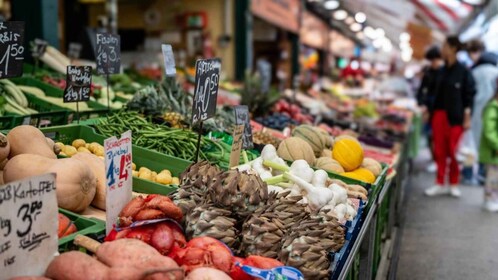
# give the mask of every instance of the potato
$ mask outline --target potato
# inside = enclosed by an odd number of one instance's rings
[[[96,142],[92,142],[87,148],[93,153],[95,153],[95,150],[99,148],[101,146],[100,144]]]
[[[45,276],[54,280],[105,280],[108,274],[109,268],[97,260],[86,254],[78,251],[70,251],[55,257],[48,267],[45,273]]]
[[[76,139],[72,142],[72,146],[76,148],[77,150],[80,147],[85,147],[86,143],[85,140],[81,139]]]
[[[79,147],[77,150],[78,152],[91,153],[87,148],[82,146],[83,147]]]
[[[152,172],[149,170],[140,170],[138,176],[139,178],[152,181]]]
[[[137,166],[136,165],[136,164],[132,162],[132,170],[135,171]]]
[[[73,147],[75,146],[66,145],[64,151],[63,149],[63,153],[67,155],[69,157],[70,157],[77,153],[77,148]]]
[[[96,148],[93,153],[98,156],[104,156],[105,153],[104,148],[103,146],[100,146]]]
[[[172,179],[171,174],[169,174],[166,172],[163,171],[157,175],[156,181],[161,184],[168,185],[172,183]]]
[[[156,178],[158,174],[156,173],[158,172],[152,171],[151,176],[151,181],[156,182]]]
[[[139,176],[139,172],[135,170],[132,170],[132,176],[134,177],[138,177]]]
[[[180,185],[180,182],[178,177],[173,177],[172,180],[171,184],[174,185]]]
[[[160,172],[161,173],[165,173],[170,175],[168,176],[172,176],[172,174],[169,170],[165,169]]]
[[[151,170],[145,167],[140,167],[139,172],[146,171],[153,172]]]

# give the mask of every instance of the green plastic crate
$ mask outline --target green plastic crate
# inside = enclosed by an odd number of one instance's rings
[[[14,115],[8,115],[0,117],[0,130],[4,130],[11,129],[19,125],[23,124],[23,118],[22,116]]]
[[[146,149],[133,145],[132,148],[132,152],[133,162],[139,167],[145,166],[153,171],[159,172],[164,169],[170,170],[173,176],[177,176],[187,168],[191,163],[191,162]],[[88,126],[72,124],[74,125],[59,126],[46,128],[41,129],[44,134],[55,141],[59,141],[65,144],[70,144],[75,139],[81,138],[88,142],[95,142],[103,144],[106,137],[99,134],[95,133],[94,129]],[[171,185],[167,186],[134,177],[133,180],[133,189],[135,192],[148,193],[154,193],[167,195],[176,190],[178,187]]]
[[[61,89],[39,80],[30,76],[24,76],[20,77],[11,79],[14,83],[22,85],[31,86],[36,87],[44,91],[47,96],[55,97],[59,97],[62,99],[64,91]],[[80,111],[80,117],[84,117],[89,118],[95,116],[102,116],[107,115],[109,110],[106,106],[94,101],[87,101],[86,103],[91,110],[85,111]],[[77,117],[74,114],[69,116],[73,119]],[[73,112],[75,111],[63,107],[59,107]]]
[[[84,235],[99,240],[103,239],[105,236],[106,225],[104,221],[94,218],[87,218],[72,212],[59,208],[59,213],[63,214],[69,218],[75,225],[78,230],[77,232],[67,236],[60,238],[58,242],[59,252],[64,252],[72,250],[78,250],[79,247],[73,244],[76,235]]]
[[[377,176],[376,180],[373,184],[346,177],[336,173],[327,171],[330,178],[338,179],[348,184],[360,185],[366,188],[369,192],[369,200],[367,206],[366,204],[366,209],[369,209],[373,202],[376,198],[380,192],[384,184],[386,179],[389,167],[386,163],[381,163],[382,167],[381,173]]]
[[[34,126],[39,127],[44,127],[58,125],[64,125],[68,123],[69,111],[64,108],[43,100],[33,95],[29,94],[25,94],[28,101],[29,106],[28,107],[39,111],[39,113],[28,115],[20,115],[10,114],[6,116],[0,117],[0,129],[2,130],[11,129],[19,125],[25,124]]]

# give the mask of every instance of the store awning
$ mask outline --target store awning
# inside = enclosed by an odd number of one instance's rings
[[[351,12],[362,12],[366,14],[367,18],[367,23],[375,27],[380,27],[384,29],[387,37],[396,42],[400,33],[404,32],[408,23],[412,23],[428,27],[437,32],[447,34],[456,33],[473,11],[474,7],[458,0],[392,0],[388,1],[366,0],[359,0],[355,1],[342,1],[341,3],[345,9]]]

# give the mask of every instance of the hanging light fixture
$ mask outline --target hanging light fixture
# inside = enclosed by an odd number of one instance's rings
[[[410,41],[411,37],[410,34],[409,34],[406,32],[402,32],[399,36],[400,41],[405,42],[406,42]]]
[[[350,25],[354,23],[356,21],[353,19],[354,18],[350,16],[346,18],[344,22],[348,25]]]
[[[335,0],[329,0],[325,2],[324,1],[324,5],[323,3],[325,9],[329,10],[333,10],[338,8],[340,4],[339,5],[339,1]]]
[[[363,26],[359,23],[355,22],[350,25],[350,30],[354,32],[358,32],[361,31],[362,27]]]
[[[366,17],[365,13],[361,12],[358,12],[357,14],[356,12],[355,19],[358,23],[364,23],[366,21]]]
[[[341,9],[342,10],[339,10],[335,11],[333,15],[334,19],[339,20],[343,20],[347,18],[348,16],[347,12],[346,11]]]

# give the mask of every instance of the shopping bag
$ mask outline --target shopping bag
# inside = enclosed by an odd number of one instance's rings
[[[471,130],[466,130],[463,134],[459,142],[457,150],[457,154],[456,157],[458,161],[462,163],[466,166],[471,166],[475,163],[478,154],[477,149]]]

